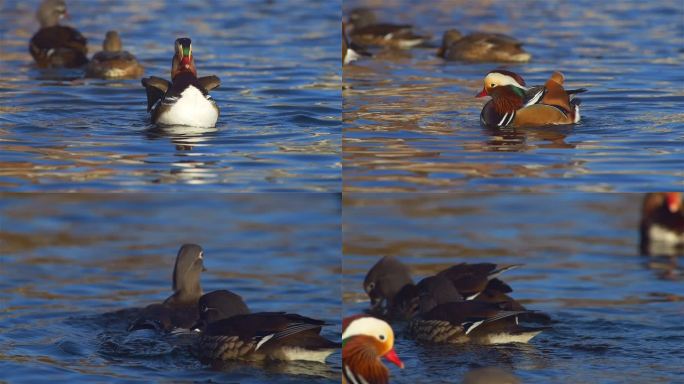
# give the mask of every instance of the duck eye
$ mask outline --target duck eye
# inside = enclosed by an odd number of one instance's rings
[[[385,335],[381,334],[378,336],[379,340],[384,341],[385,339]]]
[[[372,291],[375,287],[375,284],[376,283],[372,282],[368,284],[367,289],[368,291]]]
[[[495,83],[494,83],[493,83],[490,85],[492,88],[497,86],[496,85]]]

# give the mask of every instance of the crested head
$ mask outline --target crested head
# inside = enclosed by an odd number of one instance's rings
[[[118,52],[122,50],[122,43],[119,35],[117,31],[107,31],[105,39],[103,43],[103,50],[107,52]]]
[[[374,308],[379,307],[384,299],[391,301],[394,297],[405,285],[413,283],[407,266],[392,256],[385,256],[376,263],[368,272],[364,280],[363,286],[371,301],[371,306]]]
[[[519,89],[526,90],[525,82],[522,77],[515,73],[507,70],[498,69],[491,71],[485,76],[483,90],[475,96],[478,97],[491,96],[492,90],[497,87],[512,86]]]
[[[446,31],[445,31],[443,35],[443,45],[448,46],[462,39],[463,36],[461,32],[456,29],[451,29]]]
[[[205,326],[213,322],[239,315],[251,313],[241,296],[227,290],[218,290],[203,295],[199,300],[198,311],[199,309],[199,318]]]
[[[390,325],[384,321],[374,317],[362,315],[357,315],[343,320],[343,330],[342,339],[343,345],[357,337],[361,337],[365,338],[364,343],[367,346],[373,346],[376,350],[377,356],[383,357],[403,369],[403,364],[396,354],[393,348],[394,342],[394,334]]]
[[[204,270],[203,261],[203,250],[201,246],[194,244],[185,244],[180,247],[178,252],[174,268],[173,277],[173,283],[172,287],[176,295],[182,296],[197,296],[201,295],[200,274]]]
[[[172,71],[171,75],[172,79],[179,73],[184,72],[190,72],[196,76],[196,71],[194,59],[192,51],[192,43],[190,38],[184,38],[177,38],[174,45],[175,53],[172,62]]]
[[[64,0],[43,0],[36,13],[36,17],[40,23],[42,28],[50,27],[58,25],[59,21],[67,15],[67,11],[66,4]]]

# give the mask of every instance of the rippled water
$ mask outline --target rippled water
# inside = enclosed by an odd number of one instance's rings
[[[434,346],[417,344],[400,333],[395,348],[407,367],[403,370],[391,367],[392,383],[432,382],[437,383],[458,382],[468,369],[479,366],[494,366],[513,371],[524,383],[680,383],[684,374],[682,366],[684,335],[684,269],[676,258],[649,258],[638,255],[638,225],[641,196],[617,194],[545,194],[483,193],[445,195],[353,194],[345,196],[343,210],[343,303],[345,315],[359,313],[370,305],[361,285],[366,272],[383,255],[393,255],[409,265],[415,280],[434,273],[456,262],[525,263],[524,267],[507,272],[501,277],[514,288],[513,296],[530,308],[548,313],[555,321],[551,329],[534,338],[529,345],[473,346]]]
[[[28,41],[38,28],[34,15],[38,1],[7,0],[0,4],[1,65],[0,70],[0,184],[4,190],[22,191],[123,190],[189,191],[339,191],[341,180],[340,148],[341,80],[339,41],[340,1],[311,2],[303,0],[273,1],[208,1],[68,0],[70,24],[77,27],[89,40],[89,53],[99,52],[106,30],[120,30],[125,48],[135,54],[145,67],[145,74],[168,78],[174,39],[183,36],[191,36],[199,75],[215,74],[221,78],[221,87],[211,92],[222,112],[216,128],[200,130],[183,127],[160,130],[150,125],[146,110],[146,96],[139,80],[111,81],[83,79],[80,71],[46,72],[35,69],[28,51]]]
[[[0,340],[0,382],[148,382],[152,381],[269,383],[340,382],[340,353],[332,354],[327,364],[311,363],[272,364],[267,366],[229,365],[221,370],[213,370],[199,363],[185,344],[168,337],[135,338],[125,332],[125,322],[118,317],[104,314],[121,309],[140,307],[163,300],[170,294],[173,264],[178,247],[185,242],[195,242],[204,246],[206,271],[202,276],[203,290],[229,289],[241,295],[253,311],[289,311],[324,320],[333,325],[324,328],[323,335],[333,340],[339,340],[341,330],[340,309],[340,200],[337,194],[263,194],[255,195],[117,194],[55,195],[4,195],[0,201],[0,294],[2,310]]]
[[[430,33],[436,45],[446,29],[457,28],[465,32],[482,31],[507,33],[525,42],[525,47],[533,56],[531,63],[506,66],[522,75],[528,84],[543,84],[554,70],[563,71],[568,88],[585,87],[590,91],[582,95],[582,122],[577,126],[536,129],[486,130],[479,125],[479,116],[484,100],[472,97],[481,89],[484,74],[500,65],[495,63],[471,64],[444,61],[434,56],[435,49],[417,49],[401,52],[377,52],[375,58],[362,60],[344,68],[343,114],[344,144],[344,188],[348,191],[400,191],[523,190],[646,191],[650,189],[682,189],[684,185],[684,113],[684,4],[679,0],[598,2],[590,0],[568,1],[472,1],[344,0],[345,11],[360,5],[375,7],[381,20],[414,24],[421,31]]]

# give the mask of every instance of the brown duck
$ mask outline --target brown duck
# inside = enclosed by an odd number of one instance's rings
[[[109,79],[122,78],[138,78],[143,75],[144,70],[133,55],[126,51],[122,50],[122,43],[118,32],[114,31],[107,31],[103,46],[103,50],[94,55],[86,67],[86,76],[89,77]]]
[[[41,26],[40,30],[30,39],[29,50],[39,68],[73,68],[80,67],[88,62],[87,55],[87,40],[80,32],[71,27],[59,25],[59,21],[68,15],[65,0],[43,0],[36,14]]]
[[[441,57],[447,60],[457,60],[479,62],[528,62],[532,56],[522,48],[522,43],[514,38],[503,34],[489,33],[475,33],[463,36],[457,29],[452,29],[445,32],[443,36],[442,44],[437,52],[437,56]]]

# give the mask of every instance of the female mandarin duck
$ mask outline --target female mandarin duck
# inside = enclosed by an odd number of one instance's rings
[[[389,380],[389,369],[380,361],[381,356],[403,369],[404,365],[393,348],[394,338],[393,330],[386,322],[376,318],[364,315],[357,315],[343,319],[342,351],[343,369],[343,383],[358,384],[387,384]]]
[[[378,23],[374,12],[367,8],[356,8],[351,11],[349,15],[349,35],[353,43],[365,46],[377,46],[407,49],[421,44],[428,40],[428,36],[419,35],[414,32],[412,25],[403,24]]]
[[[90,77],[110,79],[119,78],[137,78],[143,75],[144,69],[138,62],[134,56],[127,51],[122,51],[122,43],[118,32],[114,31],[107,31],[103,46],[103,50],[94,55],[86,67],[86,76]]]
[[[59,25],[59,21],[67,15],[67,8],[64,0],[44,0],[37,11],[36,16],[42,28],[30,39],[29,51],[39,67],[44,68],[57,68],[61,67],[70,68],[79,67],[87,63],[87,40],[80,32],[73,28]]]
[[[464,36],[456,29],[451,29],[444,33],[441,47],[437,50],[437,56],[441,57],[447,60],[481,61],[494,62],[528,62],[532,56],[524,50],[521,42],[507,35],[491,33],[475,33]]]
[[[152,122],[161,125],[181,125],[199,127],[214,127],[219,115],[219,110],[216,104],[208,92],[221,84],[218,77],[212,75],[198,78],[193,55],[191,42],[190,38],[178,38],[175,43],[175,54],[172,60],[171,82],[155,76],[142,79],[142,84],[146,89],[148,104],[148,110],[151,114]]]
[[[555,72],[543,86],[526,87],[523,78],[512,72],[504,70],[493,70],[488,73],[484,80],[484,86],[482,90],[476,97],[492,96],[491,100],[484,105],[479,119],[483,125],[491,127],[515,127],[572,124],[580,121],[579,105],[581,100],[575,98],[575,94],[585,92],[586,89],[567,90],[563,89],[564,77],[560,72]]]

